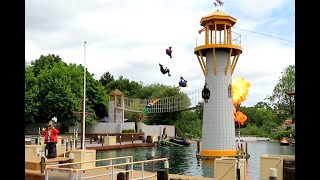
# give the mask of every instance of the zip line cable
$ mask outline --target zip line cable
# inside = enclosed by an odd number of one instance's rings
[[[295,41],[285,39],[277,37],[270,35],[257,32],[245,29],[236,27],[232,27],[234,28],[246,31],[257,34],[269,37],[277,39],[284,41],[286,41],[290,43],[295,43]]]

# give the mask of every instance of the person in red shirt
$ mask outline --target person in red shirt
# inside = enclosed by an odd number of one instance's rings
[[[57,155],[56,148],[57,138],[59,131],[58,129],[54,127],[53,122],[50,120],[46,128],[42,128],[42,136],[43,134],[45,138],[46,150],[48,150],[47,156],[45,157],[50,158],[55,158]]]
[[[171,57],[169,58],[172,58],[172,47],[169,47],[169,49],[166,49],[166,54]]]

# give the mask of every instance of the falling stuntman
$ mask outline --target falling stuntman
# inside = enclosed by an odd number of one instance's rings
[[[166,69],[164,69],[162,64],[159,63],[160,69],[160,71],[164,74],[168,73],[168,76],[172,76],[170,75],[170,71],[166,66]]]

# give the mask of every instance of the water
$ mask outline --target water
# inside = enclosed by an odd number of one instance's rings
[[[115,150],[97,151],[97,159],[101,159],[114,157],[129,156],[133,156],[134,161],[138,161],[150,159],[152,150],[153,152],[154,150],[156,158],[165,157],[169,158],[169,173],[176,174],[190,175],[197,176],[201,176],[213,178],[214,176],[213,171],[214,173],[213,167],[214,163],[213,160],[197,159],[196,154],[197,146],[195,142],[192,142],[189,147],[164,147],[160,146],[154,147],[143,147],[123,149],[119,150]],[[248,153],[250,157],[247,162],[247,168],[246,180],[255,180],[260,179],[260,159],[261,155],[267,154],[290,155],[295,155],[295,146],[280,146],[278,142],[260,141],[255,142],[248,142]],[[156,164],[156,168],[163,169],[163,161],[161,164],[160,162]],[[150,171],[151,167],[151,164],[145,164],[145,170]],[[140,165],[135,165],[133,169],[139,170],[141,169]],[[96,164],[99,165],[107,165],[105,164]]]

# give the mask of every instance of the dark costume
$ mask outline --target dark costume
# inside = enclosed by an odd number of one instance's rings
[[[168,76],[172,76],[170,75],[170,71],[166,66],[166,69],[164,69],[162,64],[159,63],[160,69],[160,71],[164,74],[168,73]]]
[[[166,129],[166,127],[164,127],[163,130],[162,138],[165,139],[167,138]]]
[[[169,49],[166,49],[166,54],[171,57],[169,58],[172,58],[172,47],[169,47]]]
[[[48,152],[46,157],[49,158],[53,158],[57,157],[56,145],[57,141],[57,136],[59,132],[59,130],[54,127],[52,126],[54,125],[48,125],[47,128],[43,128],[42,131],[42,135],[44,135],[45,139],[46,146],[45,148]]]
[[[187,85],[187,81],[183,79],[185,78],[181,77],[180,76],[179,86],[184,87],[188,86]]]
[[[152,107],[152,103],[151,102],[147,104],[146,107],[147,108],[151,108]]]
[[[209,97],[210,99],[210,91],[207,83],[206,82],[202,91],[202,97],[207,104]]]

